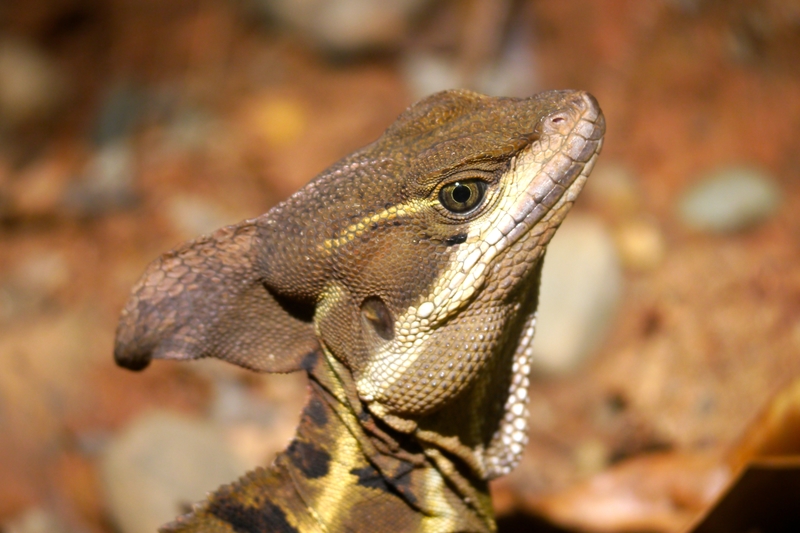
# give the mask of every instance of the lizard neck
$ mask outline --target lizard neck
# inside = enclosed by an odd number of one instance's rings
[[[221,488],[191,513],[164,528],[163,533],[231,533],[245,531],[325,532],[369,530],[387,532],[437,532],[444,531],[489,532],[496,530],[487,482],[474,475],[472,471],[439,451],[432,452],[413,435],[396,431],[368,412],[356,395],[350,372],[331,356],[316,353],[306,358],[305,365],[309,375],[310,397],[302,415],[295,439],[268,469],[260,468],[247,474],[235,483]]]
[[[359,530],[365,524],[374,524],[374,531],[495,531],[495,524],[487,482],[477,477],[468,469],[440,454],[431,454],[427,446],[413,435],[397,431],[369,412],[358,398],[350,371],[330,354],[318,357],[309,371],[311,396],[302,417],[297,437],[284,455],[297,466],[305,463],[296,456],[297,443],[312,443],[329,452],[329,467],[326,475],[316,479],[306,476],[296,481],[297,490],[329,530]],[[453,475],[463,482],[453,482]]]

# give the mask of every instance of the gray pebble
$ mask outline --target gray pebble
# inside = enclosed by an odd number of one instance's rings
[[[718,169],[703,177],[691,186],[681,197],[678,207],[678,215],[683,223],[692,228],[714,232],[731,232],[743,230],[754,226],[770,217],[776,210],[780,202],[780,192],[772,180],[761,170],[745,166],[731,166]]]
[[[0,531],[7,533],[71,533],[72,531],[60,518],[50,510],[42,507],[34,507],[28,509],[21,514],[4,523],[0,523]]]
[[[235,213],[229,212],[221,206],[198,195],[181,194],[173,197],[169,200],[166,213],[175,231],[184,238],[194,238],[200,235],[210,233],[223,226],[237,222],[242,218]]]
[[[190,151],[200,151],[208,147],[215,134],[219,135],[225,125],[204,109],[186,107],[178,110],[172,118],[167,122],[166,135],[166,146],[167,150]]]
[[[93,128],[92,139],[95,144],[100,146],[118,141],[129,136],[141,119],[145,108],[146,96],[141,89],[132,84],[124,83],[117,83],[111,87],[102,102]]]
[[[259,8],[282,24],[298,31],[325,50],[334,53],[351,53],[378,48],[395,47],[400,44],[412,20],[432,0],[382,0],[378,2],[371,0],[256,0],[256,4]]]
[[[64,198],[65,210],[71,214],[83,217],[92,217],[132,206],[137,198],[134,186],[136,171],[136,160],[132,145],[126,137],[116,141],[107,143],[99,147],[88,163],[81,179],[69,187]]]
[[[19,261],[17,265],[5,276],[0,276],[0,323],[24,316],[40,313],[53,304],[55,293],[69,283],[70,277],[70,268],[62,254],[54,251],[33,251]]]
[[[539,73],[532,47],[529,42],[530,37],[523,28],[513,28],[510,37],[499,51],[497,57],[483,65],[474,73],[474,79],[466,79],[455,56],[429,50],[411,50],[404,55],[400,64],[402,74],[416,100],[438,91],[461,87],[468,88],[487,95],[525,97],[535,92]]]
[[[404,78],[413,95],[414,99],[418,99],[442,90],[463,86],[463,80],[456,63],[453,59],[441,54],[437,54],[429,51],[411,51],[402,57],[401,68]]]
[[[544,262],[536,333],[533,343],[534,358],[533,365],[536,371],[545,374],[563,374],[577,369],[603,338],[612,322],[621,297],[622,275],[620,264],[612,237],[599,220],[593,217],[571,214],[564,222],[549,245]]]
[[[153,412],[143,416],[124,429],[109,445],[101,463],[101,473],[107,501],[112,517],[123,533],[150,533],[185,511],[186,505],[202,500],[208,492],[239,477],[248,468],[232,451],[219,426],[167,412]]]

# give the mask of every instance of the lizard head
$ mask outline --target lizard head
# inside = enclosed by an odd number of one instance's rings
[[[380,162],[354,181],[360,193],[362,211],[330,233],[322,248],[334,257],[335,270],[345,274],[328,281],[325,305],[317,315],[317,329],[323,342],[354,371],[358,392],[374,411],[406,415],[423,415],[440,407],[472,385],[491,359],[518,346],[523,318],[535,310],[538,276],[545,247],[583,185],[599,151],[605,124],[595,100],[584,92],[549,92],[527,99],[494,99],[463,91],[435,95],[411,108],[368,152],[370,161]],[[353,170],[358,169],[359,159],[348,163]]]
[[[350,369],[360,398],[374,411],[417,418],[441,408],[502,364],[509,368],[529,316],[535,311],[541,262],[547,244],[573,202],[593,165],[602,143],[604,120],[595,99],[583,92],[552,91],[524,99],[487,97],[466,91],[446,91],[424,99],[407,110],[378,140],[334,165],[294,195],[264,215],[183,245],[153,262],[135,288],[118,327],[115,357],[124,367],[143,368],[153,357],[183,359],[213,356],[256,370],[284,372],[302,368],[305,355],[322,349]]]

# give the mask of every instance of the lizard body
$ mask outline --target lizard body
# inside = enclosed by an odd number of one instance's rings
[[[269,469],[259,469],[211,495],[208,500],[164,529],[171,532],[352,531],[493,531],[495,527],[487,480],[509,472],[519,461],[526,439],[526,401],[539,278],[545,247],[572,204],[594,164],[602,143],[605,122],[594,98],[583,92],[553,91],[525,99],[492,98],[465,91],[446,91],[427,98],[408,109],[378,140],[338,162],[269,213],[183,245],[153,262],[135,287],[118,326],[115,358],[122,366],[141,370],[154,358],[181,359],[216,357],[253,370],[271,372],[308,371],[312,391],[294,441]]]

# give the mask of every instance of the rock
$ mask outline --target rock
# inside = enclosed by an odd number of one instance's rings
[[[76,216],[87,217],[99,216],[123,208],[130,207],[135,203],[137,196],[134,190],[135,168],[135,158],[132,145],[126,137],[101,146],[87,164],[82,179],[68,188],[64,200],[64,206],[67,212]]]
[[[622,276],[615,246],[608,232],[598,220],[592,217],[572,214],[564,222],[549,245],[544,262],[539,310],[533,347],[534,353],[534,368],[539,372],[547,374],[563,374],[578,368],[583,360],[598,346],[612,321],[621,296]]]
[[[657,225],[648,219],[640,218],[631,218],[621,223],[614,231],[615,238],[622,262],[626,268],[638,271],[646,271],[651,270],[660,264],[666,254],[666,246],[663,235]]]
[[[111,516],[123,533],[151,533],[184,512],[188,504],[202,500],[208,492],[239,477],[248,467],[230,449],[223,432],[218,426],[169,412],[154,412],[142,416],[127,427],[109,444],[101,463],[101,475]]]
[[[599,439],[589,438],[577,444],[573,451],[573,459],[577,473],[581,477],[588,477],[602,472],[609,465],[610,451],[607,445]]]
[[[6,533],[68,533],[72,530],[66,526],[60,519],[49,510],[40,507],[36,507],[27,510],[23,513],[7,522],[0,524],[0,530]]]
[[[61,253],[53,251],[34,251],[20,261],[12,270],[7,280],[0,281],[0,322],[41,311],[53,299],[55,292],[64,287],[69,281],[70,275],[69,266]]]
[[[535,48],[531,45],[532,37],[530,27],[519,21],[512,21],[512,26],[503,46],[494,60],[477,73],[475,84],[476,91],[495,96],[505,96],[526,97],[534,94],[539,86],[539,75],[538,60],[534,53]]]
[[[405,35],[414,16],[422,10],[432,0],[384,0],[377,2],[370,0],[258,0],[257,4],[262,10],[282,24],[297,30],[309,38],[322,48],[333,53],[351,53],[373,49],[398,46]]]
[[[143,91],[133,84],[119,82],[111,87],[101,104],[92,130],[92,141],[99,146],[117,142],[121,139],[128,138],[141,119],[147,98]]]
[[[678,205],[678,215],[681,221],[691,228],[719,233],[740,231],[750,228],[767,219],[776,211],[780,201],[780,192],[774,183],[766,173],[759,169],[745,166],[731,166],[718,169],[702,177],[683,194]]]
[[[252,400],[252,396],[242,382],[234,377],[223,375],[213,380],[214,389],[213,400],[209,409],[209,416],[212,420],[225,424],[230,424],[253,418],[258,419],[265,415],[268,419],[268,414],[259,413],[258,405]]]
[[[100,106],[91,135],[92,142],[95,147],[95,152],[86,165],[80,179],[67,190],[64,200],[64,207],[69,214],[81,217],[95,217],[132,206],[137,200],[134,184],[136,173],[136,157],[131,139],[132,134],[145,112],[146,94],[134,84],[119,82],[111,87]]]
[[[628,167],[619,162],[601,160],[593,171],[591,178],[587,182],[584,193],[588,200],[601,209],[616,217],[623,217],[631,215],[641,209],[641,194],[635,177]]]
[[[428,51],[411,51],[404,56],[401,63],[401,69],[405,80],[415,100],[439,91],[451,88],[460,87],[464,85],[462,77],[457,65],[453,58]]]
[[[515,31],[497,58],[478,69],[474,74],[474,78],[466,79],[455,56],[426,50],[413,50],[405,54],[401,62],[401,69],[403,76],[415,99],[419,99],[438,91],[460,87],[468,87],[483,94],[499,96],[529,96],[535,92],[537,79],[536,59],[523,31]]]
[[[286,374],[265,374],[257,376],[248,376],[249,387],[244,385],[240,374],[238,379],[234,374],[216,372],[208,377],[214,385],[213,401],[210,406],[209,415],[212,420],[227,427],[232,449],[249,464],[266,464],[287,447],[294,436],[307,395],[307,378],[304,372],[297,372]]]
[[[201,151],[209,145],[209,141],[215,138],[224,129],[224,125],[209,112],[199,108],[192,108],[187,106],[179,109],[167,123],[166,134],[167,148],[182,151]]]
[[[629,168],[620,162],[613,160],[599,163],[587,184],[583,193],[592,206],[614,221],[614,237],[622,263],[628,269],[639,271],[646,271],[656,267],[664,258],[666,245],[659,227],[648,217],[642,213],[643,207],[642,196],[636,178]]]
[[[312,127],[310,114],[304,102],[299,99],[264,94],[253,97],[242,106],[241,113],[243,118],[242,122],[248,132],[260,141],[271,147],[278,149],[284,148],[293,144],[300,140],[310,126]]]
[[[70,277],[69,266],[61,253],[54,251],[44,250],[29,255],[16,267],[13,277],[16,281],[17,286],[21,286],[29,290],[35,290],[45,295],[50,295],[67,284]]]
[[[131,139],[132,134],[145,111],[146,95],[134,85],[125,83],[118,83],[109,91],[101,105],[91,135],[94,151],[78,179],[69,187],[64,196],[63,203],[65,211],[71,215],[81,217],[96,217],[121,209],[128,208],[135,204],[137,197],[134,187],[137,160]]]
[[[68,82],[66,76],[46,53],[27,42],[14,39],[7,39],[0,42],[0,127],[3,123],[13,126],[29,121],[44,118],[56,111],[65,102],[68,91]]]
[[[168,204],[167,215],[173,227],[181,237],[187,239],[210,233],[226,225],[238,222],[242,217],[228,212],[220,206],[196,195],[177,195],[170,199]]]

